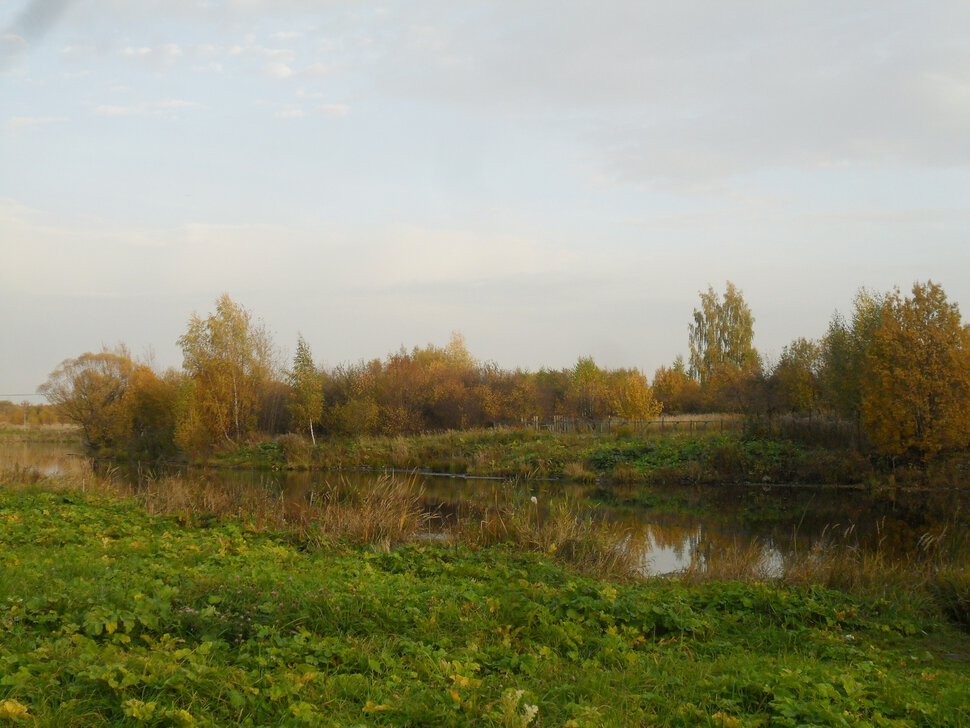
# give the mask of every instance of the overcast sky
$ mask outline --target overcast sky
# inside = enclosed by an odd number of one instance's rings
[[[463,331],[473,355],[510,367],[568,366],[587,353],[604,365],[653,369],[687,350],[687,323],[700,290],[734,281],[753,309],[757,347],[773,358],[796,336],[819,337],[835,309],[847,310],[859,286],[883,290],[932,277],[965,309],[970,308],[970,3],[959,0],[620,2],[426,0],[383,4],[334,0],[0,0],[0,395],[32,392],[61,360],[123,340],[138,354],[153,348],[158,366],[181,365],[176,342],[193,310],[205,316],[222,291],[252,310],[290,352],[301,331],[323,365],[379,356],[405,345],[445,344],[452,329]]]

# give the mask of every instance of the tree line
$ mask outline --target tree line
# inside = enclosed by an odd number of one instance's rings
[[[206,318],[193,315],[178,342],[183,354],[183,368],[157,372],[122,346],[65,360],[39,390],[80,428],[89,448],[142,458],[165,458],[181,452],[193,455],[237,446],[257,438],[297,431],[309,438],[394,435],[549,420],[559,416],[589,419],[649,420],[663,413],[733,412],[770,417],[782,414],[831,417],[852,424],[877,452],[926,459],[942,452],[970,448],[970,326],[962,323],[958,308],[935,282],[914,284],[911,295],[860,291],[848,316],[835,313],[822,340],[797,338],[784,348],[777,362],[766,362],[753,346],[754,318],[740,290],[729,282],[723,295],[710,288],[703,293],[688,325],[689,357],[658,368],[651,381],[636,368],[607,369],[582,356],[571,369],[508,370],[473,358],[460,334],[454,334],[447,345],[404,348],[383,358],[322,368],[316,364],[308,341],[299,336],[294,357],[284,364],[266,327],[226,294]]]

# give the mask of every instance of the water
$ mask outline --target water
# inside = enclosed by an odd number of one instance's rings
[[[624,525],[642,542],[641,570],[649,574],[668,574],[728,552],[758,552],[766,574],[777,573],[786,559],[823,541],[904,558],[918,554],[926,545],[925,535],[958,534],[966,541],[970,523],[970,491],[905,491],[896,489],[873,492],[850,488],[753,485],[611,487],[559,482],[519,484],[487,479],[416,476],[421,486],[432,535],[443,531],[457,517],[473,517],[491,505],[512,502],[535,508],[540,519],[564,499],[587,516]],[[191,470],[187,476],[222,483],[269,489],[285,498],[301,499],[327,480],[339,477],[363,485],[380,475],[357,472],[334,473]],[[0,442],[0,468],[29,467],[50,476],[80,474],[91,468],[76,445],[65,443]],[[124,473],[134,481],[145,475],[136,470]]]

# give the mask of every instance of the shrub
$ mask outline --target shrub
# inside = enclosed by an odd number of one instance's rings
[[[964,569],[943,570],[930,584],[929,588],[935,599],[945,614],[963,629],[970,632],[970,570]]]

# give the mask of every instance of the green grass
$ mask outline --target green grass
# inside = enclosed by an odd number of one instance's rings
[[[814,449],[786,440],[744,437],[741,433],[679,433],[638,436],[627,434],[563,434],[517,429],[496,429],[447,432],[407,437],[374,437],[322,440],[314,448],[300,436],[292,435],[214,455],[198,464],[237,468],[298,469],[385,468],[522,479],[555,478],[586,480],[598,479],[621,483],[702,483],[768,481],[779,483],[859,483],[873,475],[870,464],[855,452]]]
[[[131,500],[8,486],[0,494],[0,720],[38,725],[478,725],[595,726],[612,725],[747,726],[761,725],[956,726],[970,724],[970,640],[923,603],[858,597],[817,587],[787,587],[771,584],[611,581],[584,577],[542,555],[496,546],[476,550],[439,544],[411,544],[391,550],[337,545],[313,549],[289,537],[251,531],[240,522],[216,520],[203,527],[147,513]]]
[[[16,426],[0,425],[0,441],[7,443],[16,442],[54,442],[58,443],[67,442],[75,443],[81,441],[81,430],[71,425],[52,425],[32,426],[27,428]]]

